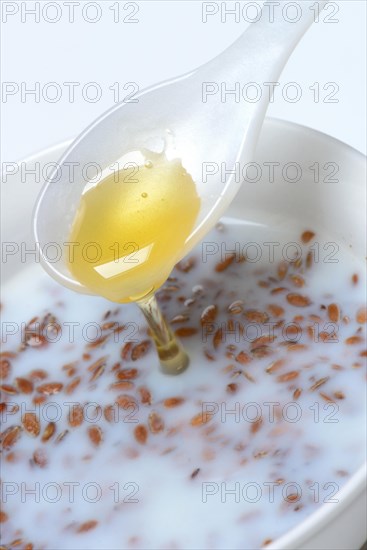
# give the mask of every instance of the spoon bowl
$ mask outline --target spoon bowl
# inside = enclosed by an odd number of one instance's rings
[[[90,293],[103,287],[101,294],[115,301],[136,301],[147,318],[163,369],[171,374],[181,372],[188,366],[188,359],[181,346],[164,320],[154,297],[154,292],[164,283],[173,267],[214,225],[226,209],[241,185],[236,168],[237,162],[251,162],[270,98],[269,94],[262,93],[256,102],[227,103],[223,94],[214,93],[220,82],[230,86],[239,82],[251,84],[275,82],[296,45],[313,21],[315,10],[315,2],[303,1],[301,17],[291,22],[283,17],[283,10],[278,10],[272,19],[263,17],[249,27],[236,42],[216,58],[197,70],[145,90],[131,102],[117,105],[88,127],[71,146],[54,170],[39,197],[34,216],[34,233],[44,267],[59,282],[77,291]],[[112,226],[116,236],[124,238],[122,221],[125,217],[133,235],[139,233],[142,237],[137,249],[148,254],[127,275],[139,292],[125,295],[123,287],[117,299],[123,279],[116,279],[115,261],[125,261],[126,252],[114,259],[104,258],[101,265],[85,266],[89,259],[80,255],[74,265],[81,269],[82,276],[87,270],[90,288],[71,275],[70,265],[72,261],[70,246],[82,244],[76,241],[69,242],[78,214],[81,210],[76,226],[82,230],[83,240],[87,243],[93,227],[98,222],[97,232],[93,228],[94,243],[105,230],[103,216],[106,215],[106,227],[111,226],[110,210],[100,206],[110,184],[97,185],[100,180],[111,182],[115,175],[141,169],[139,184],[151,181],[152,177],[146,175],[147,159],[164,157],[168,162],[169,174],[177,174],[166,182],[155,176],[155,202],[140,208],[141,197],[148,196],[144,189],[139,187],[139,197],[131,199],[137,188],[125,186],[114,190],[112,209],[118,222]],[[60,257],[49,259],[45,253],[50,242],[58,244],[64,252]],[[98,199],[93,196],[93,210],[89,209],[87,191],[97,186]],[[188,219],[193,202],[201,205],[193,223]],[[162,194],[167,185],[169,200],[157,197],[162,188]],[[178,241],[174,240],[181,225],[186,227]],[[153,281],[150,267],[154,264],[157,272]],[[158,249],[159,261],[152,261],[153,253]],[[159,235],[155,240],[150,236],[157,227]],[[107,267],[108,275],[100,275],[99,270]],[[318,1],[320,11],[328,1]],[[128,212],[126,203],[137,205]],[[181,178],[187,185],[176,185]],[[104,252],[112,248],[105,243]],[[190,181],[194,189],[190,195]],[[111,285],[115,287],[111,298]],[[165,218],[168,208],[171,215]],[[121,270],[125,276],[125,264]]]
[[[92,292],[72,277],[65,260],[70,253],[68,243],[71,226],[85,188],[99,181],[103,174],[131,166],[132,173],[136,164],[131,156],[132,152],[146,149],[155,153],[164,153],[168,160],[179,159],[194,181],[201,201],[201,208],[194,227],[182,248],[172,260],[172,267],[212,228],[233,199],[241,184],[241,180],[236,172],[236,163],[246,163],[252,160],[259,134],[270,98],[264,90],[260,98],[253,102],[227,102],[223,93],[213,93],[220,82],[230,87],[237,82],[253,84],[276,81],[296,45],[313,21],[315,2],[307,1],[302,2],[302,17],[296,22],[291,23],[283,18],[281,9],[276,10],[272,21],[261,18],[250,26],[237,41],[217,57],[194,71],[146,89],[129,102],[116,105],[91,124],[71,145],[52,171],[38,199],[34,216],[34,233],[44,268],[59,282],[79,292]],[[47,256],[48,244],[53,242],[60,244],[65,253],[56,258]],[[320,11],[327,4],[327,0],[318,2]]]

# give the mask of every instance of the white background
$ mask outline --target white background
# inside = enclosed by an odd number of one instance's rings
[[[242,16],[239,23],[229,14],[223,24],[220,15],[223,2],[218,2],[219,13],[208,18],[207,24],[202,22],[202,1],[138,1],[139,12],[132,19],[138,19],[138,23],[122,22],[135,9],[126,2],[120,2],[119,22],[114,22],[116,2],[107,0],[97,2],[103,11],[99,22],[91,23],[84,20],[82,10],[89,1],[74,2],[74,22],[69,22],[70,2],[38,2],[41,16],[39,23],[28,10],[34,9],[37,2],[1,2],[2,90],[11,83],[19,91],[12,95],[1,95],[1,145],[2,161],[16,161],[32,153],[75,136],[96,117],[114,104],[114,93],[108,88],[118,81],[121,89],[121,100],[130,90],[122,90],[125,83],[134,82],[142,89],[149,85],[188,71],[206,62],[234,41],[248,25]],[[366,2],[362,0],[340,0],[330,4],[325,13],[332,22],[327,23],[321,16],[319,23],[315,23],[302,40],[283,73],[273,103],[269,108],[268,115],[297,122],[317,129],[337,138],[366,153]],[[288,82],[297,82],[302,91],[302,98],[294,103],[284,100],[281,91]],[[96,82],[102,91],[102,99],[93,103],[83,98],[82,87],[91,82]],[[54,103],[47,101],[56,91],[46,86],[50,82],[56,82],[63,92],[60,100]],[[21,92],[35,87],[38,81],[41,93],[39,103],[30,94],[22,98]],[[70,103],[69,91],[63,82],[79,82],[81,86],[75,87],[75,101]],[[314,92],[309,89],[316,81],[320,86],[320,102],[314,102]],[[336,89],[336,103],[324,103],[327,94]],[[86,18],[93,19],[97,13],[95,7],[89,6]],[[46,20],[56,18],[57,13],[62,16],[58,22],[52,23]],[[17,10],[16,14],[7,16],[5,10]],[[331,82],[335,84],[323,91],[323,86]],[[42,95],[42,90],[46,90],[46,100]],[[226,1],[232,8],[235,2]]]

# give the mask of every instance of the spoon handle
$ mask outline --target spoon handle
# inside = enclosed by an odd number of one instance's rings
[[[231,79],[245,75],[247,83],[252,81],[261,85],[268,81],[272,82],[277,79],[299,41],[321,12],[329,0],[305,0],[291,4],[295,11],[291,12],[290,3],[285,0],[271,1],[264,3],[261,15],[257,21],[251,24],[235,42],[208,65],[208,70],[212,64],[214,68],[222,65],[221,77]]]

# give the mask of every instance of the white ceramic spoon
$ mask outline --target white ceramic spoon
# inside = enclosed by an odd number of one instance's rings
[[[276,82],[289,57],[305,32],[315,19],[315,1],[304,0],[297,4],[301,14],[297,21],[291,22],[283,16],[284,0],[279,0],[273,10],[265,9],[257,23],[252,23],[238,40],[217,57],[195,71],[154,86],[137,95],[134,102],[117,105],[94,122],[77,138],[64,155],[39,196],[34,215],[34,232],[44,267],[57,281],[76,291],[90,293],[88,289],[72,278],[64,258],[51,262],[43,252],[47,243],[55,242],[62,246],[67,242],[82,193],[88,183],[85,179],[85,166],[95,162],[103,172],[120,160],[127,152],[146,148],[159,151],[164,148],[167,158],[181,158],[182,165],[192,177],[201,200],[201,209],[195,226],[185,245],[172,260],[172,267],[212,228],[234,197],[241,183],[232,172],[236,162],[246,163],[251,161],[270,98],[269,89],[264,83]],[[163,319],[154,297],[138,302],[151,327],[162,365],[167,372],[180,372],[187,364],[187,360]],[[240,82],[240,88],[249,83],[254,83],[263,90],[260,98],[255,102],[226,100],[221,93],[212,93],[223,86],[223,90],[233,88]],[[216,162],[223,168],[210,175],[205,174],[204,163]],[[328,2],[324,0],[318,2],[320,12]],[[275,14],[270,20],[269,13]]]

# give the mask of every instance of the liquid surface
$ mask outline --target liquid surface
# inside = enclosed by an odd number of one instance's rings
[[[287,222],[287,230],[274,226],[251,225],[231,219],[213,232],[176,268],[158,294],[158,300],[174,331],[182,340],[191,358],[190,368],[177,378],[168,377],[158,372],[156,352],[147,334],[144,320],[136,305],[117,306],[97,297],[76,294],[56,284],[38,266],[28,268],[4,288],[3,315],[3,362],[4,377],[2,392],[3,445],[1,478],[3,495],[2,538],[5,547],[18,538],[40,550],[113,549],[259,549],[280,537],[322,506],[332,510],[340,497],[338,492],[365,460],[366,438],[365,394],[366,382],[365,264],[331,237],[316,233],[306,245],[299,238],[306,228]],[[302,254],[299,262],[285,262],[282,251],[291,256],[296,241]],[[268,243],[278,243],[273,256]]]
[[[193,229],[200,207],[200,202],[194,182],[178,160],[169,161],[163,156],[157,156],[153,160],[149,160],[134,170],[130,167],[109,176],[83,194],[72,228],[69,240],[73,243],[78,243],[68,265],[73,277],[96,294],[116,302],[130,302],[154,293],[166,280],[174,265],[182,255],[185,242]]]

